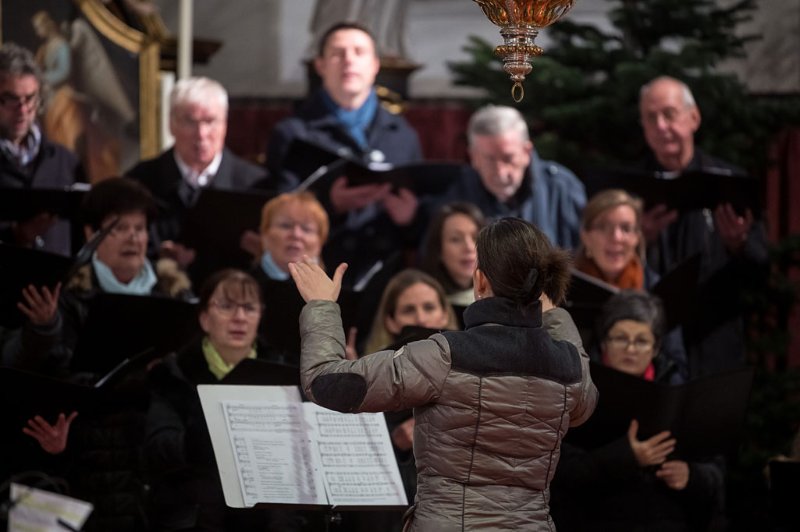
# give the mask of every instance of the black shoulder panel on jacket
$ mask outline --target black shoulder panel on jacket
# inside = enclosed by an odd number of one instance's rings
[[[464,331],[448,332],[443,333],[451,347],[453,368],[477,375],[509,375],[534,376],[566,384],[570,384],[580,382],[582,374],[579,354],[575,346],[567,342],[553,340],[546,331],[540,328],[511,327],[507,326],[485,325]]]
[[[367,386],[363,376],[351,373],[334,373],[316,377],[311,386],[311,391],[316,403],[326,408],[344,413],[354,412],[363,401],[366,394]]]

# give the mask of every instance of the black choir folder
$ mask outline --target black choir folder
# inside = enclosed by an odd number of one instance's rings
[[[642,440],[668,429],[676,440],[675,456],[685,460],[699,459],[734,453],[739,443],[753,377],[752,367],[700,378],[678,386],[658,384],[617,371],[592,361],[591,376],[599,392],[599,400],[594,415],[583,425],[572,429],[567,433],[566,441],[587,449],[598,448],[626,435],[631,420],[636,419],[639,423],[638,439]]]
[[[49,423],[54,423],[60,413],[67,415],[76,410],[84,419],[93,413],[106,411],[117,406],[117,384],[136,371],[141,371],[144,366],[144,361],[149,360],[150,351],[145,351],[121,362],[92,384],[60,379],[37,373],[8,367],[0,367],[0,396],[5,406],[0,417],[6,430],[21,430],[27,421],[37,415],[44,417]]]
[[[84,195],[90,189],[88,184],[78,183],[70,187],[58,188],[2,188],[0,195],[0,220],[27,220],[40,213],[44,212],[54,214],[67,219],[77,218],[79,214]]]
[[[299,390],[294,386],[198,385],[198,391],[217,462],[226,503],[229,507],[240,508],[261,505],[346,510],[398,508],[408,504],[384,418],[382,413],[344,414],[325,409],[314,404],[301,402]]]
[[[463,171],[463,165],[455,162],[439,161],[422,162],[396,165],[381,161],[365,162],[347,150],[337,152],[302,139],[296,139],[291,143],[284,162],[285,168],[304,180],[299,188],[314,190],[327,190],[334,179],[340,176],[347,176],[349,186],[390,183],[395,190],[402,188],[408,189],[419,195],[437,195],[445,193],[450,185],[460,177]]]
[[[166,297],[103,293],[97,293],[88,300],[88,316],[76,344],[71,369],[103,375],[122,362],[144,352],[150,353],[151,359],[177,349],[192,340],[199,332],[196,304]]]
[[[726,169],[718,168],[707,168],[703,170],[691,170],[675,175],[663,172],[647,172],[627,170],[607,170],[595,173],[587,178],[587,196],[591,196],[604,189],[615,188],[623,189],[643,199],[646,209],[662,204],[672,209],[683,211],[707,208],[712,209],[723,203],[730,203],[738,213],[742,213],[748,208],[756,217],[761,211],[760,181],[749,176],[734,173]]]
[[[275,194],[254,190],[228,190],[209,188],[203,188],[195,204],[184,213],[181,229],[178,241],[187,247],[196,250],[196,259],[188,268],[193,281],[203,280],[215,271],[228,267],[247,268],[255,259],[242,249],[240,244],[242,235],[247,230],[259,233],[262,208]]]
[[[668,331],[681,324],[688,318],[698,295],[697,288],[701,256],[697,254],[680,263],[657,283],[649,292],[661,299]],[[573,269],[570,285],[564,306],[570,313],[583,336],[584,331],[591,337],[594,332],[595,324],[603,306],[611,296],[620,291],[616,287],[582,272]],[[585,339],[586,346],[592,343]]]
[[[116,224],[116,221],[94,235],[90,240],[85,243],[73,258],[44,251],[0,243],[0,324],[9,328],[18,328],[28,319],[17,309],[17,303],[23,300],[22,290],[29,285],[33,285],[40,289],[45,286],[52,290],[59,282],[68,280],[81,267],[90,261],[98,246]]]
[[[57,284],[65,278],[73,263],[72,259],[64,256],[43,251],[8,245],[0,243],[0,325],[10,328],[16,328],[22,325],[27,319],[17,308],[17,303],[23,300],[22,289],[32,284],[39,288],[46,286],[52,291]]]

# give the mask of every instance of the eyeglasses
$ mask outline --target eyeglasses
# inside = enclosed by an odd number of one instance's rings
[[[212,300],[211,304],[218,310],[220,314],[226,317],[233,317],[236,313],[237,309],[241,308],[246,318],[252,318],[260,316],[263,309],[263,305],[254,303],[237,303],[226,300]]]
[[[212,117],[197,119],[187,116],[176,116],[176,124],[183,129],[193,131],[205,127],[209,129],[215,129],[219,127],[223,124],[223,119],[218,117]]]
[[[140,225],[118,223],[109,231],[109,236],[117,238],[126,237],[131,233],[138,237],[147,234],[148,230],[146,226]]]
[[[591,231],[597,231],[609,236],[614,235],[618,229],[624,237],[629,238],[635,236],[639,230],[635,224],[625,223],[616,224],[608,222],[601,222],[592,225],[590,228]]]
[[[628,350],[631,345],[635,352],[644,353],[654,348],[654,341],[646,338],[639,338],[631,339],[626,336],[611,336],[606,339],[607,342],[612,348],[620,350]]]
[[[16,109],[22,107],[29,108],[38,104],[39,98],[39,93],[35,92],[27,95],[20,96],[6,92],[1,94],[0,95],[0,106],[1,106],[7,109]]]
[[[316,224],[295,222],[290,220],[277,220],[270,225],[280,230],[290,232],[297,226],[301,232],[307,235],[316,234],[319,232]]]

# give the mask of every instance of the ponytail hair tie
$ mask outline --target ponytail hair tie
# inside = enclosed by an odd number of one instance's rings
[[[535,286],[538,279],[538,270],[535,268],[531,268],[529,271],[525,281],[523,285],[523,293],[528,294],[532,292]]]

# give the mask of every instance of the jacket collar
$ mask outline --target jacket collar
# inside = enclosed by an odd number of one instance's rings
[[[498,324],[510,326],[534,328],[542,326],[542,319],[541,303],[537,302],[526,309],[520,309],[512,300],[501,297],[491,297],[476,301],[466,308],[463,316],[466,329],[486,324]]]
[[[323,95],[323,89],[318,89],[298,111],[297,116],[308,124],[309,130],[340,130],[342,135],[336,137],[340,140],[344,138],[348,139],[347,145],[353,149],[355,154],[364,152],[357,144],[344,130],[343,126],[338,122],[325,103]],[[374,119],[367,133],[367,145],[372,147],[375,143],[374,139],[379,137],[381,132],[385,130],[396,129],[400,127],[400,118],[379,106]]]

